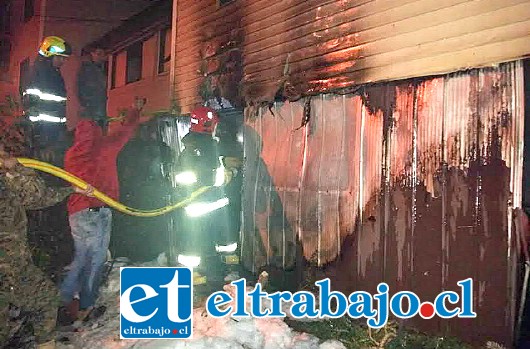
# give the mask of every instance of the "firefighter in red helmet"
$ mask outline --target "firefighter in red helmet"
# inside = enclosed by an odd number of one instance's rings
[[[199,107],[191,112],[190,123],[190,131],[182,140],[184,148],[178,159],[177,172],[175,179],[180,196],[187,196],[200,187],[211,185],[212,189],[179,211],[175,220],[177,229],[170,238],[170,259],[180,265],[194,268],[196,272],[195,284],[200,284],[206,282],[206,276],[211,281],[215,282],[215,278],[223,276],[219,281],[223,280],[227,264],[238,264],[237,248],[239,236],[239,232],[230,231],[229,212],[230,200],[224,188],[237,173],[237,169],[226,166],[224,159],[219,153],[218,140],[213,136],[220,120],[218,113],[213,109],[206,107]],[[225,263],[220,263],[219,258]]]
[[[190,120],[191,124],[190,131],[193,135],[193,133],[205,134],[210,137],[214,134],[215,129],[219,122],[219,118],[218,114],[215,110],[208,107],[200,107],[192,111]]]

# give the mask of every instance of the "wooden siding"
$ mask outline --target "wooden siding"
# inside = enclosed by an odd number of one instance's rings
[[[201,51],[205,45],[222,45],[228,42],[234,29],[241,29],[244,71],[242,92],[246,102],[271,100],[280,85],[288,59],[289,80],[299,93],[320,92],[335,88],[364,83],[439,74],[474,67],[487,66],[524,57],[530,53],[530,0],[415,0],[349,0],[335,1],[325,0],[303,1],[237,0],[220,8],[214,0],[176,0],[177,4],[177,19],[178,25],[175,70],[175,97],[185,112],[201,101],[198,88],[205,77],[201,74]]]

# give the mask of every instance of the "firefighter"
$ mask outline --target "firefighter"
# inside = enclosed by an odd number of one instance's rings
[[[176,255],[176,260],[180,265],[195,268],[195,284],[206,283],[205,272],[210,276],[219,277],[226,272],[226,263],[238,263],[237,253],[238,233],[231,231],[230,216],[230,200],[225,186],[237,173],[236,167],[225,167],[224,157],[220,157],[218,139],[214,138],[214,132],[219,121],[219,117],[216,111],[207,107],[201,107],[194,110],[191,115],[191,125],[190,132],[181,140],[185,147],[179,157],[175,179],[180,190],[179,197],[186,197],[199,188],[205,186],[212,186],[211,190],[200,196],[182,210],[177,212],[176,223],[178,229],[170,234],[176,234],[176,239],[170,239],[171,243],[170,259]],[[224,264],[220,262],[219,257],[223,257]]]
[[[230,182],[225,185],[224,190],[230,201],[228,208],[228,221],[229,229],[221,236],[215,249],[220,253],[224,262],[229,265],[239,265],[239,247],[238,243],[241,223],[241,193],[243,177],[243,151],[241,135],[238,132],[240,128],[238,119],[234,116],[233,109],[229,110],[220,110],[221,119],[216,129],[215,137],[219,142],[218,146],[219,154],[222,158],[224,167],[227,168],[232,176]]]
[[[25,111],[31,121],[60,122],[66,122],[66,88],[60,70],[65,61],[71,54],[72,50],[70,45],[61,38],[56,36],[48,36],[43,40],[38,51],[39,55],[34,64],[31,78],[28,85],[23,92],[23,98]]]

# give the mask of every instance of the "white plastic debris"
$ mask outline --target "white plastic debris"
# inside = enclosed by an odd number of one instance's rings
[[[168,259],[165,253],[161,253],[157,258],[157,261],[158,265],[162,266],[166,266],[168,261]]]
[[[224,279],[225,282],[229,283],[233,281],[239,280],[240,278],[240,277],[239,273],[234,271],[235,272],[230,272]]]
[[[319,349],[346,349],[345,345],[342,343],[336,340],[329,340],[321,344]]]
[[[486,344],[486,348],[489,349],[506,349],[505,347],[497,343],[492,341],[488,341]]]
[[[260,283],[262,287],[262,289],[266,289],[268,287],[269,279],[269,275],[266,271],[262,271],[264,272],[261,272],[258,278],[258,283]]]

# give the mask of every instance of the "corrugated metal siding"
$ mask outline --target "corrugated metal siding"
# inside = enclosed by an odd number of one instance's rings
[[[288,268],[293,266],[295,258],[294,246],[299,238],[305,259],[317,265],[325,265],[337,288],[350,291],[360,289],[374,291],[379,282],[386,281],[393,290],[414,290],[422,299],[431,300],[442,290],[459,291],[457,281],[473,277],[478,319],[411,321],[421,328],[478,341],[490,339],[509,344],[514,312],[515,274],[511,210],[521,205],[523,126],[522,64],[518,63],[419,81],[394,83],[366,88],[361,95],[322,95],[293,103],[275,104],[272,114],[265,109],[245,125],[245,166],[243,227],[243,260],[246,266],[255,270],[267,264]],[[311,106],[308,126],[297,129],[308,110],[307,104]]]
[[[220,47],[230,41],[230,34],[235,29],[241,29],[244,66],[243,88],[246,101],[271,101],[284,76],[285,64],[289,62],[289,80],[299,92],[320,91],[373,81],[391,80],[450,72],[464,68],[477,67],[520,58],[530,53],[530,0],[482,0],[478,1],[464,0],[340,0],[289,1],[239,0],[219,8],[213,0],[178,0],[178,19],[175,91],[177,100],[186,112],[200,101],[198,90],[203,78],[199,72],[201,64],[201,50],[208,45]]]

